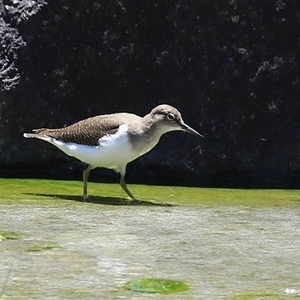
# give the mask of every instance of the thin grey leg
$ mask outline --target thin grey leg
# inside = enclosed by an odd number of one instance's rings
[[[136,199],[133,195],[129,190],[127,187],[125,180],[126,168],[126,166],[125,166],[121,168],[120,175],[120,184],[123,189],[132,200],[136,200]]]
[[[88,199],[87,192],[87,184],[89,176],[90,170],[94,169],[93,168],[91,165],[87,165],[89,166],[84,170],[83,175],[83,201],[86,201]]]

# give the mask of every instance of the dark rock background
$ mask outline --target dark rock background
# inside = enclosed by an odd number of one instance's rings
[[[22,133],[41,127],[61,127],[92,115],[121,111],[126,111],[144,115],[161,102],[177,106],[188,124],[205,135],[206,139],[199,139],[187,134],[177,132],[166,135],[155,149],[128,166],[128,182],[156,182],[190,184],[219,184],[267,186],[269,182],[275,182],[275,186],[300,186],[299,123],[300,2],[296,0],[239,1],[235,0],[191,0],[173,1],[151,0],[63,0],[59,1],[3,0],[0,4],[0,62],[1,93],[0,112],[0,167],[2,176],[37,176],[57,178],[81,178],[82,164],[68,157],[52,146],[40,141],[23,139]],[[94,171],[92,179],[115,179],[111,171]]]

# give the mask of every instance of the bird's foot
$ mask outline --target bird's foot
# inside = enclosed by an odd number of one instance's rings
[[[137,204],[137,205],[142,203],[144,202],[135,198],[131,198],[130,196],[129,201],[129,203],[133,204]]]

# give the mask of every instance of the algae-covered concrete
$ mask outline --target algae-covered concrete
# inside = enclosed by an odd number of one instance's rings
[[[45,206],[36,204],[1,204],[1,209],[0,232],[10,231],[21,234],[21,239],[5,239],[0,242],[0,291],[1,299],[203,299],[207,300],[226,299],[292,299],[300,294],[299,256],[300,242],[300,208],[270,207],[225,206],[181,205],[166,206],[160,205],[105,205],[89,203],[77,203],[61,199],[61,204],[56,203]],[[121,287],[131,279],[149,277],[182,280],[190,285],[190,291],[171,295],[147,294],[131,292]],[[248,298],[255,295],[261,298]]]

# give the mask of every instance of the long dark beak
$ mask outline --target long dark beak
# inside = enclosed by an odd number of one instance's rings
[[[183,131],[187,132],[193,135],[201,137],[205,137],[199,133],[195,130],[186,124],[185,123],[181,123],[180,125]]]

